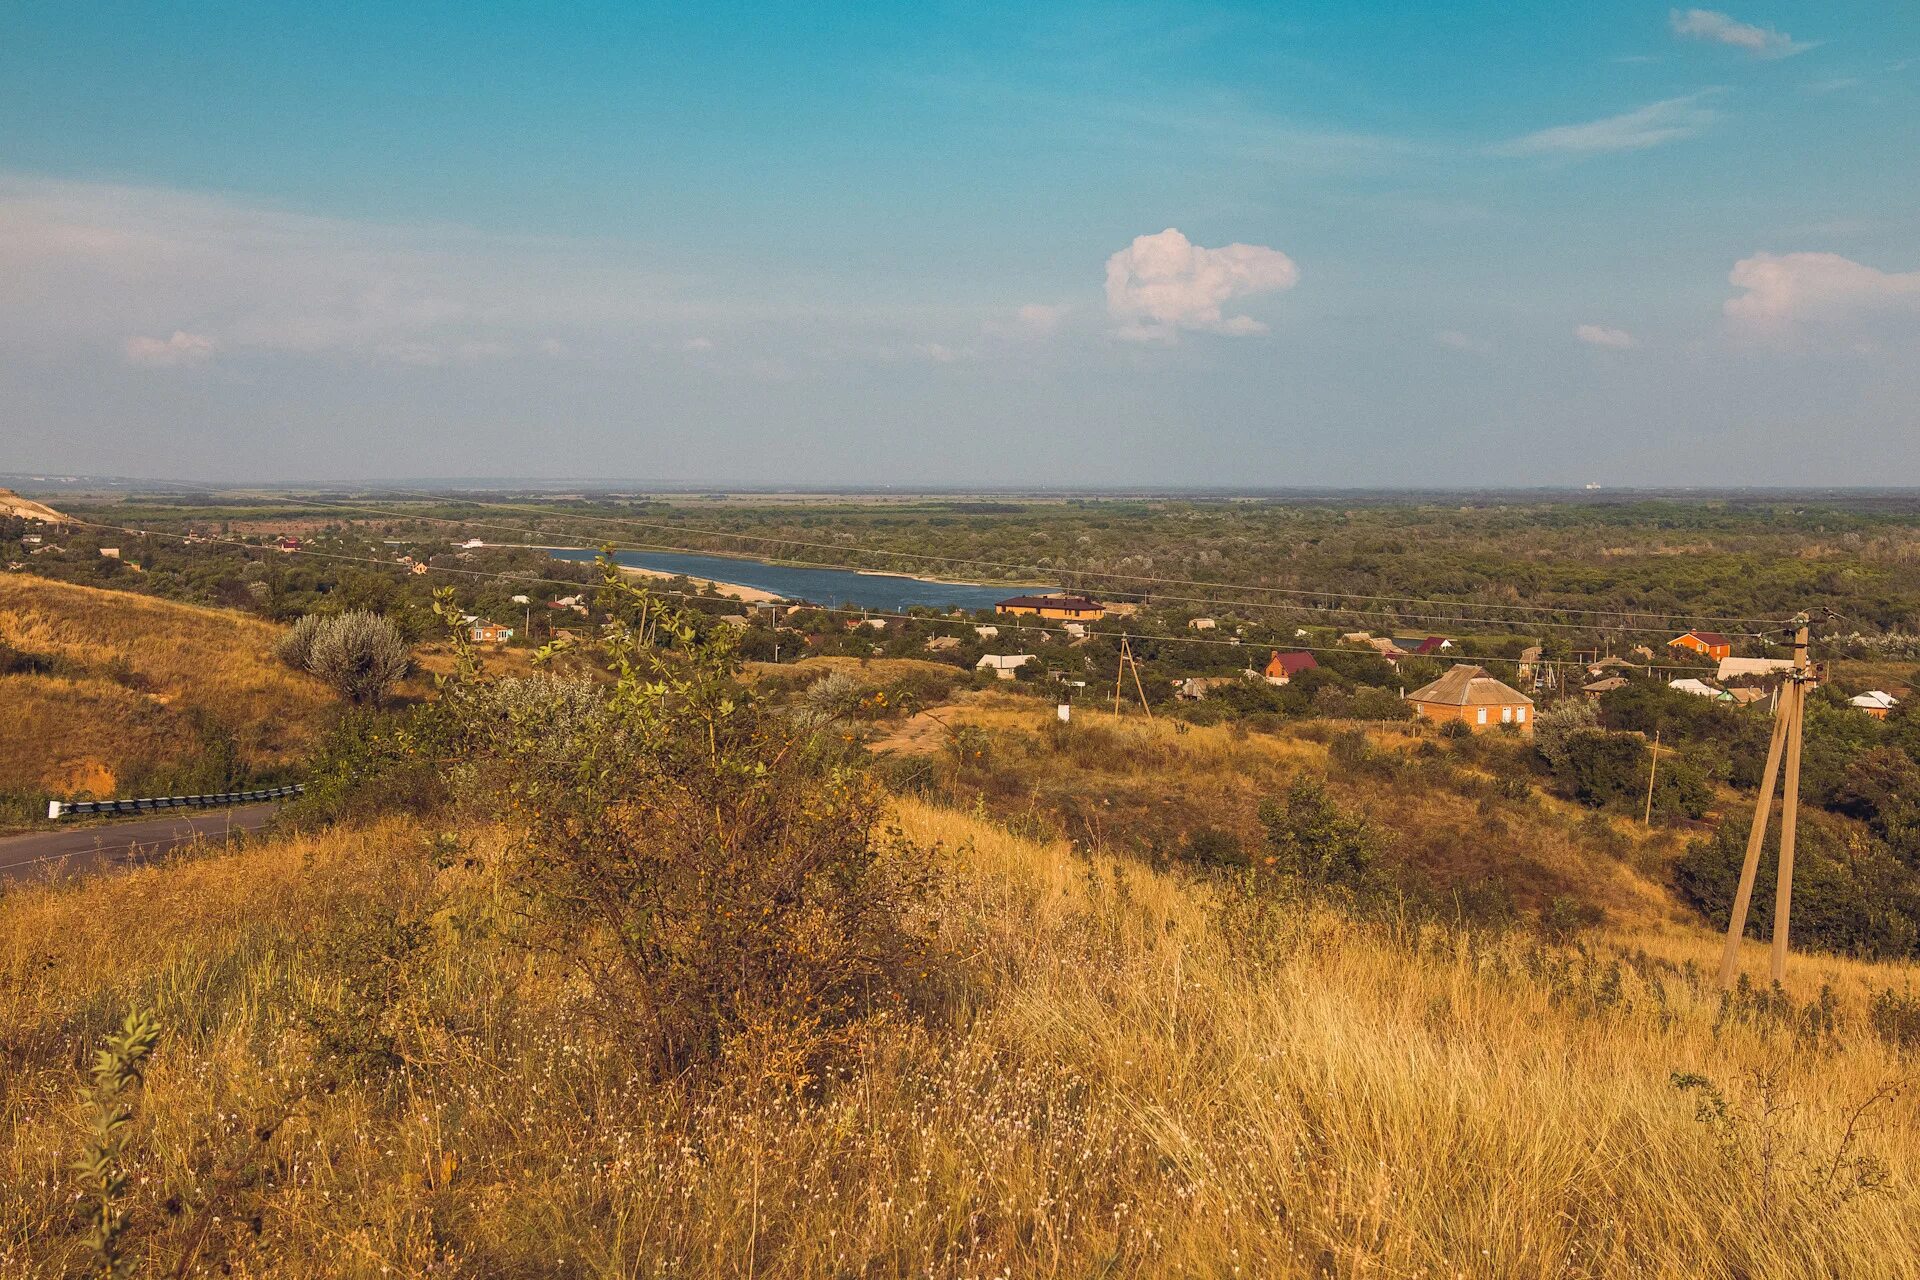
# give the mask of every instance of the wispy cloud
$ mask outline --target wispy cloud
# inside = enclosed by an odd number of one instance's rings
[[[1593,324],[1581,324],[1574,329],[1574,336],[1581,342],[1593,346],[1611,349],[1630,349],[1639,346],[1639,340],[1631,333],[1622,329]]]
[[[1169,228],[1160,233],[1136,237],[1130,246],[1110,256],[1106,268],[1106,292],[1110,316],[1122,322],[1116,335],[1128,340],[1174,342],[1183,330],[1242,336],[1266,332],[1266,325],[1247,315],[1224,316],[1222,307],[1230,301],[1290,289],[1299,281],[1299,267],[1285,254],[1270,247],[1237,243],[1214,249],[1196,245],[1177,229]]]
[[[124,352],[129,363],[150,368],[166,368],[202,364],[212,357],[218,344],[205,335],[176,330],[170,337],[164,339],[146,336],[129,337],[124,344]]]
[[[1801,322],[1832,323],[1874,312],[1920,312],[1920,271],[1886,272],[1829,252],[1761,253],[1737,261],[1729,275],[1729,283],[1744,291],[1726,301],[1723,311],[1730,320],[1753,329],[1778,331]]]
[[[1439,345],[1452,350],[1479,355],[1491,354],[1494,348],[1491,342],[1457,330],[1448,329],[1438,331],[1433,335],[1434,341]]]
[[[1737,20],[1723,12],[1695,8],[1685,10],[1675,9],[1670,12],[1670,28],[1678,36],[1717,43],[1740,49],[1756,57],[1771,59],[1788,57],[1814,47],[1815,42],[1796,41],[1783,32]]]
[[[1494,145],[1491,154],[1508,157],[1581,156],[1641,150],[1699,135],[1719,119],[1719,113],[1704,102],[1720,90],[1710,89],[1659,101],[1634,110],[1588,122],[1551,127]]]

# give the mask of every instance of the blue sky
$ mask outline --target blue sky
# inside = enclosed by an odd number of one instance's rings
[[[1737,7],[1355,4],[996,6],[148,6],[12,4],[0,16],[0,468],[242,479],[586,475],[761,484],[1920,484],[1920,6],[1901,2]]]

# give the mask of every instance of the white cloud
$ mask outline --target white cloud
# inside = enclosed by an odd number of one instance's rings
[[[1814,47],[1811,42],[1797,42],[1785,33],[1737,20],[1722,12],[1694,8],[1685,10],[1675,9],[1670,12],[1670,27],[1676,35],[1719,43],[1741,49],[1757,57],[1770,59],[1790,56]]]
[[[124,351],[128,362],[145,367],[160,368],[202,364],[212,357],[217,345],[214,340],[204,335],[177,330],[169,338],[163,339],[145,336],[131,337],[125,340]]]
[[[1885,272],[1828,252],[1762,253],[1738,261],[1730,271],[1729,282],[1744,292],[1727,300],[1723,311],[1729,319],[1749,327],[1778,329],[1797,322],[1829,322],[1873,312],[1920,310],[1920,271]]]
[[[1591,324],[1581,324],[1574,329],[1574,336],[1581,342],[1595,346],[1612,349],[1628,349],[1639,346],[1638,339],[1630,332],[1617,328]]]
[[[1439,331],[1434,334],[1434,341],[1440,345],[1453,350],[1475,354],[1490,354],[1493,349],[1492,344],[1484,339],[1478,338],[1457,330],[1448,329]]]
[[[1023,332],[1036,336],[1051,334],[1058,329],[1070,308],[1065,305],[1030,303],[1019,308],[1015,319],[1017,327]]]
[[[1702,100],[1718,91],[1710,89],[1653,103],[1632,111],[1584,123],[1551,127],[1492,146],[1492,154],[1509,157],[1560,155],[1587,155],[1640,150],[1696,136],[1720,118],[1712,108],[1702,105]]]
[[[1123,323],[1116,335],[1134,341],[1176,342],[1181,329],[1239,336],[1266,332],[1266,325],[1246,315],[1223,316],[1222,306],[1236,300],[1292,288],[1299,280],[1298,266],[1285,254],[1269,247],[1236,243],[1212,249],[1193,244],[1180,231],[1170,228],[1160,233],[1136,237],[1129,247],[1113,254],[1106,263],[1106,291],[1109,315]]]
[[[711,339],[701,336],[695,336],[687,339],[680,343],[680,350],[687,353],[701,353],[713,351],[715,345]]]
[[[964,349],[958,349],[936,342],[917,343],[914,349],[925,358],[936,363],[949,364],[968,357],[972,354]]]

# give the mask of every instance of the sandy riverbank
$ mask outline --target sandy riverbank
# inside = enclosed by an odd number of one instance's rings
[[[683,578],[698,589],[713,588],[721,595],[739,600],[745,603],[778,603],[783,601],[783,597],[762,589],[698,577],[633,566],[621,565],[622,573],[649,579],[660,580]]]

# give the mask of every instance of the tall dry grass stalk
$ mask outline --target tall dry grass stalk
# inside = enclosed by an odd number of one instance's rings
[[[76,1259],[83,1224],[63,1171],[82,1135],[70,1101],[80,1055],[130,1003],[152,1008],[170,1032],[151,1064],[129,1157],[128,1242],[157,1266],[181,1253],[196,1222],[200,1265],[236,1275],[889,1276],[1369,1276],[1898,1277],[1920,1275],[1919,1122],[1911,1093],[1887,1098],[1914,1066],[1865,1021],[1870,991],[1911,986],[1914,969],[1798,959],[1790,1008],[1756,996],[1725,1007],[1708,983],[1713,939],[1678,931],[1607,939],[1584,951],[1385,922],[1360,923],[1305,902],[1261,912],[1172,875],[1021,839],[962,814],[903,801],[896,821],[953,867],[958,889],[945,927],[972,962],[969,989],[931,1026],[881,1020],[864,1027],[855,1069],[814,1095],[757,1087],[751,1061],[699,1095],[642,1083],[581,1015],[586,996],[568,975],[520,948],[492,841],[477,834],[430,861],[414,825],[392,822],[8,898],[0,912],[0,1040],[9,1056],[0,1147],[0,1271],[52,1275]],[[425,920],[429,942],[405,952],[361,1016],[391,1049],[390,1068],[355,1074],[315,1062],[316,1043],[289,1010],[340,1006],[363,961],[329,943],[347,919]],[[1708,1080],[1725,1107],[1675,1086],[1675,1073]]]

